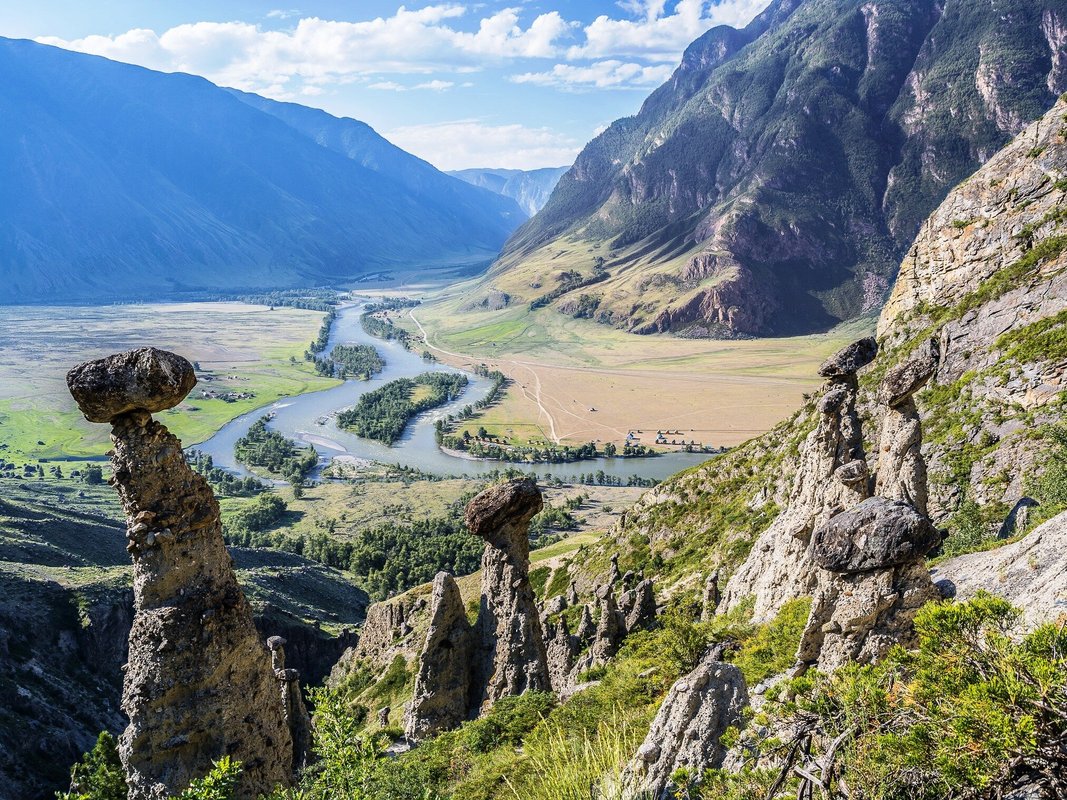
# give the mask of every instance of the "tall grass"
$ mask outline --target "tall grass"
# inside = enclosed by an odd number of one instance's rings
[[[616,709],[611,716],[599,721],[593,734],[586,730],[575,731],[554,720],[547,719],[543,728],[525,741],[526,769],[522,778],[516,778],[516,784],[507,779],[507,784],[515,800],[618,800],[622,797],[620,776],[626,762],[632,757],[647,731],[647,724]]]

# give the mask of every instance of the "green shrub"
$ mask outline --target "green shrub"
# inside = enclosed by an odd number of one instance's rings
[[[57,800],[126,800],[128,791],[122,766],[117,752],[117,742],[114,736],[106,731],[100,733],[93,748],[83,755],[83,759],[71,768],[71,791],[57,793]]]
[[[234,800],[235,794],[240,778],[242,770],[241,763],[224,756],[214,764],[212,769],[204,778],[195,779],[188,788],[171,800]]]
[[[898,647],[882,662],[871,665],[849,665],[831,674],[812,672],[788,684],[779,701],[771,701],[752,728],[750,745],[763,752],[800,753],[795,745],[812,738],[811,760],[822,758],[833,786],[843,780],[852,796],[872,800],[951,800],[955,798],[1000,796],[1016,777],[1030,770],[1048,775],[1063,774],[1067,761],[1062,745],[1067,730],[1067,633],[1061,625],[1046,625],[1023,637],[1016,627],[1020,612],[1001,599],[982,593],[968,603],[929,603],[916,614],[919,649],[910,652]],[[776,794],[767,791],[773,772],[710,773],[701,794],[705,799],[796,797],[799,789],[793,762],[787,762]],[[791,743],[757,737],[772,716],[796,726],[797,738]],[[835,740],[838,746],[832,755],[819,750]]]

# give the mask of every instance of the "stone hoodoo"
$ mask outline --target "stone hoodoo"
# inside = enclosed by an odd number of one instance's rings
[[[927,340],[909,360],[888,371],[879,389],[879,400],[887,406],[879,444],[879,466],[876,484],[884,495],[874,496],[820,524],[811,537],[810,554],[817,580],[811,612],[798,652],[798,665],[834,669],[850,662],[866,663],[882,657],[894,644],[908,645],[914,640],[913,617],[922,604],[939,596],[925,563],[925,555],[941,543],[941,534],[925,514],[927,495],[926,468],[921,452],[921,426],[912,395],[934,374],[939,351],[935,340]]]
[[[719,740],[728,727],[741,724],[743,711],[748,705],[748,694],[743,675],[735,666],[717,660],[710,654],[696,669],[676,681],[667,694],[642,745],[623,774],[624,797],[663,800],[674,796],[671,775],[681,768],[688,768],[694,776],[721,765],[727,752]]]
[[[808,551],[812,531],[831,517],[858,504],[870,496],[870,480],[864,453],[861,425],[856,408],[858,389],[857,371],[871,362],[878,352],[874,338],[865,338],[848,345],[825,362],[818,372],[827,379],[819,404],[817,425],[802,445],[797,472],[787,508],[755,542],[749,556],[729,580],[722,598],[723,609],[731,610],[748,597],[755,596],[754,621],[765,621],[772,618],[786,601],[813,593],[815,579]]]
[[[543,507],[542,495],[533,480],[517,479],[489,488],[474,498],[467,507],[465,517],[469,530],[487,542],[482,561],[482,587],[479,613],[475,631],[477,655],[473,664],[474,691],[471,698],[478,708],[485,710],[502,697],[521,694],[527,691],[550,691],[550,684],[544,637],[533,590],[529,580],[529,522]]]
[[[267,639],[267,645],[271,653],[273,672],[280,685],[282,706],[293,744],[293,769],[294,773],[307,766],[312,755],[312,728],[311,719],[301,693],[298,670],[285,667],[285,650],[286,640],[279,636],[272,636]]]
[[[625,623],[625,633],[628,635],[645,626],[655,620],[657,608],[655,599],[653,583],[651,579],[645,579],[626,592],[620,597],[619,606],[624,615]]]
[[[459,589],[452,575],[441,571],[434,579],[430,611],[430,621],[414,684],[414,692],[405,717],[405,735],[413,741],[422,740],[456,727],[468,718],[471,705],[471,666],[475,653],[473,633],[466,615]]]
[[[192,365],[178,355],[148,348],[78,365],[67,374],[68,387],[87,419],[112,423],[114,480],[128,521],[129,550],[134,561],[134,613],[122,705],[131,722],[120,740],[120,753],[127,775],[131,800],[156,800],[181,793],[193,779],[208,773],[214,761],[227,754],[245,765],[237,797],[250,799],[292,782],[293,742],[268,650],[256,633],[250,608],[238,584],[222,536],[219,507],[206,481],[187,466],[179,440],[150,415],[179,404],[196,382]]]
[[[889,370],[879,388],[879,400],[886,408],[881,431],[878,461],[876,494],[886,498],[903,500],[912,504],[922,515],[927,513],[928,495],[926,462],[921,452],[921,423],[913,396],[933,377],[937,367],[940,354],[939,340],[932,338],[924,342],[908,360]]]

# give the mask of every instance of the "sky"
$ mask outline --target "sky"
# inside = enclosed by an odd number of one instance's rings
[[[687,44],[718,23],[743,27],[769,0],[491,0],[484,2],[409,2],[406,6],[384,0],[288,0],[293,7],[251,0],[0,0],[0,37],[25,38],[169,72],[180,71],[203,76],[218,84],[320,108],[333,114],[363,120],[398,145],[445,170],[481,167],[529,169],[570,164],[584,144],[614,120],[635,113],[646,96],[672,74]]]

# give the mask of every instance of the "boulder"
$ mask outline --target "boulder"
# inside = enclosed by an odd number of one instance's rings
[[[923,342],[908,359],[887,371],[879,387],[879,402],[891,408],[899,405],[911,397],[927,383],[936,371],[940,355],[940,346],[937,338],[931,337]]]
[[[106,423],[125,413],[138,410],[156,413],[177,406],[189,393],[197,382],[192,364],[183,357],[167,351],[149,347],[122,353],[77,365],[67,373],[68,388],[86,419],[91,422]]]
[[[813,562],[821,568],[838,573],[851,574],[895,567],[921,558],[941,542],[941,535],[928,518],[906,502],[877,497],[871,497],[852,509],[834,517],[814,532],[811,543]]]
[[[873,361],[878,352],[878,345],[874,337],[868,337],[859,340],[843,348],[828,359],[820,366],[818,373],[821,377],[834,378],[853,375]]]

